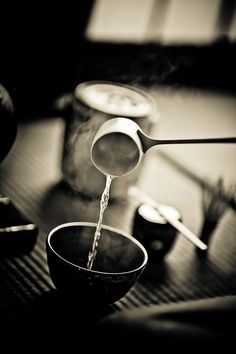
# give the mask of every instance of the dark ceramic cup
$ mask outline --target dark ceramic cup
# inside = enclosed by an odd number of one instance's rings
[[[146,266],[148,258],[147,253],[142,244],[133,237],[126,233],[106,225],[102,225],[101,234],[98,246],[96,259],[91,270],[87,268],[88,255],[91,250],[96,228],[96,224],[87,222],[71,222],[62,224],[51,230],[47,237],[46,246],[48,265],[51,278],[56,288],[64,294],[75,296],[83,302],[88,303],[95,303],[110,304],[120,299],[129,291],[141,274]]]

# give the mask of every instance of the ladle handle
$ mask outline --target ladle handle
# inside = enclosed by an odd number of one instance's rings
[[[139,130],[138,133],[142,143],[144,152],[145,152],[152,147],[157,145],[172,144],[194,144],[205,143],[203,144],[212,143],[236,143],[236,137],[232,137],[212,138],[190,139],[161,139],[163,140],[154,139],[148,136]]]

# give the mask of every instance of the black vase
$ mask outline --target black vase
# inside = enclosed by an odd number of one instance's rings
[[[12,100],[8,92],[3,85],[0,84],[0,164],[4,158],[5,158],[12,146],[16,137],[17,129],[17,124],[14,113],[14,108]]]

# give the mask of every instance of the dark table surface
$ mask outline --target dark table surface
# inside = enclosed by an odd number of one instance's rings
[[[52,318],[60,318],[58,313],[77,318],[82,317],[79,302],[70,303],[61,299],[53,285],[49,275],[45,249],[45,239],[50,229],[61,223],[69,221],[97,221],[99,201],[86,201],[67,193],[63,187],[61,171],[61,161],[63,141],[64,121],[61,117],[48,119],[41,118],[19,124],[16,140],[10,152],[0,166],[0,189],[3,194],[8,196],[20,211],[40,228],[35,246],[30,252],[22,255],[0,259],[0,312],[4,319],[20,324],[26,317],[31,325],[40,321],[45,324],[52,323]],[[183,237],[179,235],[173,248],[162,263],[148,266],[138,281],[125,297],[105,309],[99,309],[95,315],[98,315],[155,304],[159,305],[236,294],[236,242],[235,238],[236,222],[235,211],[229,207],[215,229],[207,257],[203,259],[197,255],[195,246]],[[144,163],[143,170],[137,183],[141,188],[156,200],[176,207],[181,213],[184,223],[194,232],[198,234],[201,226],[202,218],[200,206],[201,194],[201,185],[178,169],[162,153],[154,152]],[[104,223],[131,233],[134,212],[139,202],[128,198],[119,202],[110,204],[104,215]]]

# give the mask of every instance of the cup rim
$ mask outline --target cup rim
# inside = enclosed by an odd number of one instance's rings
[[[50,240],[53,235],[57,230],[73,226],[83,226],[92,227],[96,228],[97,224],[98,223],[90,222],[84,222],[80,221],[82,222],[69,222],[60,224],[49,231],[49,232],[46,239],[47,244],[50,249],[54,254],[65,262],[77,268],[87,272],[90,273],[108,275],[122,275],[134,273],[145,267],[148,261],[148,256],[147,252],[145,248],[138,240],[128,233],[124,231],[114,227],[108,225],[102,224],[100,229],[104,229],[121,235],[129,239],[134,243],[142,250],[144,257],[144,259],[141,265],[133,269],[128,271],[118,272],[108,272],[100,271],[92,269],[89,269],[69,261],[63,257],[58,253],[55,251],[50,242]]]

